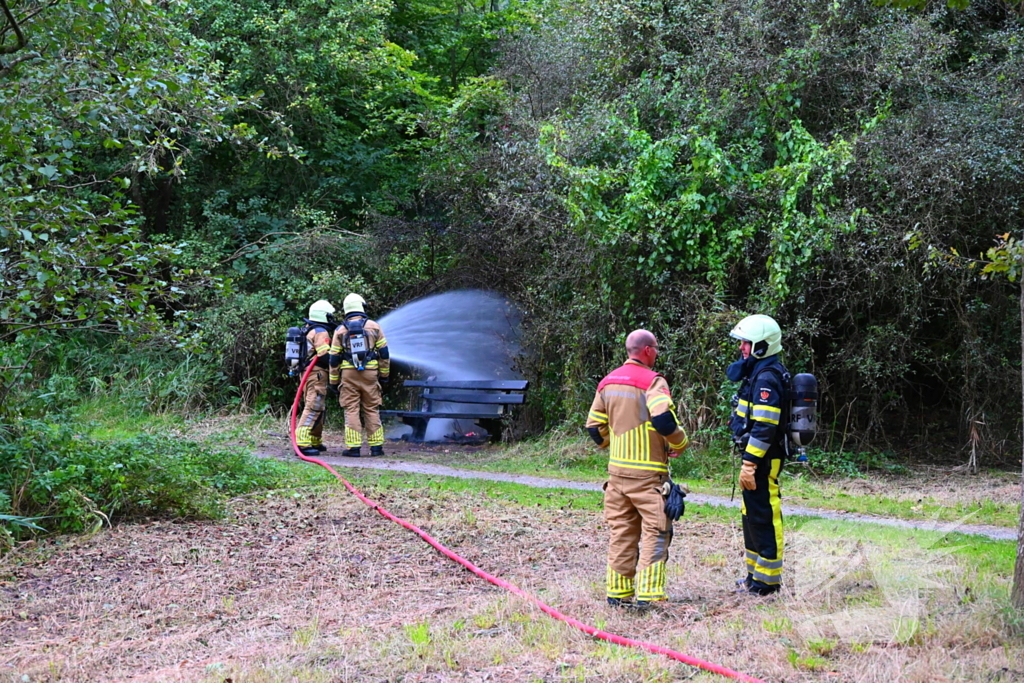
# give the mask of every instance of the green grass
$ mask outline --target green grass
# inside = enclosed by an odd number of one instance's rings
[[[786,518],[786,531],[799,530],[801,534],[817,540],[825,541],[840,538],[892,548],[895,552],[905,554],[914,549],[930,551],[946,550],[965,559],[975,573],[977,579],[996,576],[1007,577],[1012,575],[1016,553],[1016,542],[989,539],[985,537],[958,533],[895,528],[859,522],[831,520],[795,515]]]
[[[145,434],[152,434],[174,430],[185,425],[186,421],[181,415],[173,412],[151,413],[142,411],[126,402],[103,396],[91,396],[81,401],[73,412],[74,420],[82,424],[86,434],[93,438],[109,440],[126,439]]]
[[[518,506],[554,509],[568,509],[601,510],[603,497],[600,491],[582,491],[571,489],[545,489],[512,483],[383,471],[345,470],[340,472],[345,478],[371,498],[386,495],[389,490],[402,489],[412,493],[422,493],[426,496],[435,495],[439,492],[461,493],[468,492],[482,494],[488,503],[495,506],[514,504]],[[314,465],[302,463],[294,466],[311,468],[326,471]]]
[[[496,506],[540,507],[546,509],[575,509],[601,511],[602,493],[569,489],[541,489],[521,484],[383,471],[353,470],[341,472],[343,476],[377,503],[390,491],[400,489],[413,494],[422,493],[425,499],[441,492],[483,494],[485,504]],[[1015,543],[959,533],[895,528],[867,523],[823,519],[799,515],[791,515],[786,518],[786,531],[796,531],[823,540],[837,538],[855,539],[900,549],[912,547],[924,550],[950,549],[959,556],[964,556],[979,573],[1006,576],[1012,573],[1016,549]],[[739,524],[739,512],[735,509],[712,505],[690,504],[680,524],[684,526],[688,520],[698,520]],[[318,470],[324,473],[308,480],[310,484],[331,486],[332,476],[320,467],[303,463],[291,463],[292,468]]]
[[[900,500],[882,495],[855,495],[839,490],[832,482],[819,482],[805,476],[788,477],[783,483],[783,495],[788,496],[789,502],[800,505],[907,519],[922,519],[1015,527],[1019,520],[1019,505],[1002,503],[989,500],[973,502],[945,502],[928,495],[920,500]]]
[[[781,480],[784,502],[793,505],[913,520],[931,520],[1014,527],[1018,522],[1019,509],[1017,505],[986,500],[973,503],[944,501],[927,496],[920,500],[903,500],[882,494],[856,495],[843,491],[837,483],[868,478],[853,467],[856,477],[835,476],[822,479],[800,465],[788,465]],[[505,447],[466,453],[453,448],[446,456],[446,465],[458,468],[557,478],[586,482],[600,482],[606,478],[607,454],[595,447],[588,437],[560,428],[542,437],[527,440]],[[735,455],[723,444],[716,447],[691,449],[670,463],[674,480],[686,482],[694,492],[729,496],[733,490]],[[855,458],[867,462],[864,456],[850,455],[843,463],[852,463]],[[877,458],[867,460],[882,462]]]

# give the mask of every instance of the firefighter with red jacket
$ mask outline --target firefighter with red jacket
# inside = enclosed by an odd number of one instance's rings
[[[742,491],[742,522],[745,550],[746,578],[739,581],[740,590],[759,595],[768,595],[780,590],[783,570],[783,525],[779,476],[785,457],[785,429],[781,427],[789,373],[777,357],[782,349],[780,327],[774,319],[765,315],[753,315],[742,319],[729,334],[739,341],[740,358],[726,369],[728,380],[742,382],[733,403],[737,405],[729,423],[734,442],[742,457],[742,466],[739,480]]]
[[[315,366],[310,372],[304,387],[304,404],[303,411],[297,422],[295,437],[298,448],[304,455],[315,456],[326,449],[322,442],[323,426],[329,375],[329,354],[331,342],[331,334],[334,330],[333,321],[334,308],[327,300],[318,300],[310,306],[308,313],[306,339],[307,357],[301,360],[307,365],[312,362]]]
[[[371,456],[383,456],[384,433],[379,414],[382,397],[382,387],[388,386],[390,370],[390,354],[383,331],[378,323],[369,319],[365,312],[365,301],[359,294],[351,293],[343,301],[344,319],[335,330],[330,349],[330,383],[333,387],[340,383],[340,401],[345,413],[345,448],[340,455],[359,458],[365,430]]]
[[[687,435],[680,426],[666,380],[652,369],[658,354],[658,343],[651,331],[635,330],[626,339],[628,361],[605,377],[599,384],[586,423],[589,433],[598,446],[609,449],[608,480],[604,486],[604,516],[610,531],[606,577],[606,594],[609,605],[618,606],[635,599],[636,606],[642,607],[667,599],[665,580],[669,546],[673,536],[672,523],[665,511],[665,486],[669,479],[668,458],[678,456],[688,445]]]

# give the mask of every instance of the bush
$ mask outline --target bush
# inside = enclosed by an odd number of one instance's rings
[[[866,472],[873,470],[896,474],[907,472],[906,468],[894,460],[894,456],[886,452],[852,451],[841,450],[835,451],[829,451],[810,448],[808,454],[808,469],[814,475],[826,477],[863,477]]]
[[[216,518],[222,515],[226,497],[279,485],[286,473],[284,464],[262,460],[237,451],[215,450],[198,443],[162,435],[147,435],[119,441],[97,440],[80,435],[73,424],[24,421],[17,436],[0,444],[0,512],[23,518],[46,518],[38,523],[50,532],[78,532],[115,522],[156,515],[193,518]],[[20,525],[8,529],[18,535],[32,530]]]

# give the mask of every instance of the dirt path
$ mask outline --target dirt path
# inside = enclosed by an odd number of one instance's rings
[[[601,484],[532,476],[471,470],[419,462],[404,461],[391,458],[350,458],[325,456],[320,458],[334,467],[372,469],[461,478],[508,482],[540,488],[561,488],[597,491],[601,490]],[[983,536],[996,540],[1014,540],[1017,536],[1017,529],[988,525],[979,525],[955,522],[917,521],[791,505],[783,505],[783,514],[806,516],[818,518],[869,523],[892,527],[919,529],[946,533],[953,532]],[[739,499],[731,500],[727,497],[707,494],[692,493],[686,498],[691,503],[737,508],[741,505]],[[287,458],[287,454],[271,451],[264,451],[256,454],[264,457]]]

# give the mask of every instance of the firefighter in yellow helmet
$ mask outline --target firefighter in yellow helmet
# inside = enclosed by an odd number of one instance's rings
[[[777,322],[767,315],[753,315],[742,319],[729,334],[739,341],[739,359],[726,368],[728,380],[742,382],[734,400],[736,407],[730,422],[733,439],[742,459],[742,466],[739,480],[742,491],[742,522],[745,550],[746,578],[739,580],[740,590],[759,595],[767,595],[778,591],[781,586],[783,567],[783,525],[779,477],[785,454],[783,421],[789,374],[777,355],[782,351],[782,332]]]
[[[378,323],[369,319],[365,312],[365,300],[357,294],[351,292],[343,301],[344,318],[334,333],[330,349],[330,385],[341,383],[340,401],[345,413],[345,449],[342,456],[359,457],[365,431],[371,457],[383,455],[384,433],[379,414],[379,407],[382,401],[382,386],[386,387],[389,380],[390,364],[389,351],[384,333]]]
[[[322,444],[322,436],[329,372],[329,354],[332,334],[334,330],[334,308],[327,300],[318,300],[310,306],[306,323],[305,339],[306,357],[302,359],[305,368],[310,363],[314,363],[314,367],[310,372],[304,388],[304,407],[296,428],[296,443],[303,455],[314,456],[327,449]]]
[[[625,364],[605,377],[599,384],[586,423],[589,433],[598,446],[609,449],[608,480],[604,487],[604,515],[610,531],[606,577],[606,595],[609,605],[618,606],[634,599],[639,607],[667,599],[665,584],[668,549],[672,539],[672,522],[666,513],[664,485],[669,481],[668,458],[676,456],[688,447],[688,438],[679,424],[666,380],[652,369],[658,354],[658,342],[653,334],[645,330],[634,330],[626,339],[628,359]]]

